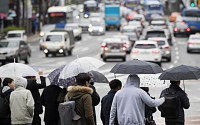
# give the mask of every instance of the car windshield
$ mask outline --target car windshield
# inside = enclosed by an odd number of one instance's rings
[[[141,49],[151,49],[156,48],[155,44],[138,44],[134,47],[136,48]]]
[[[159,31],[149,31],[151,32],[147,32],[147,37],[146,35],[147,39],[153,37],[166,37],[164,33],[165,32]]]
[[[118,20],[120,18],[117,16],[107,16],[106,15],[105,20]]]
[[[158,46],[162,46],[165,45],[165,41],[163,40],[156,40],[156,41],[158,45]]]
[[[192,37],[189,39],[194,40],[200,40],[200,37]]]
[[[107,43],[106,46],[110,49],[119,49],[123,47],[123,43]]]
[[[176,28],[188,28],[188,25],[178,24],[177,23]]]
[[[42,27],[41,31],[49,31],[54,29],[56,27],[54,26],[45,26],[43,27]]]
[[[0,42],[0,48],[14,48],[19,46],[19,43],[17,42],[9,42],[5,41],[7,42]]]
[[[157,20],[155,21],[151,21],[151,25],[165,25],[165,21],[161,20]]]
[[[10,33],[9,35],[8,33],[8,38],[20,38],[21,37],[21,33]]]
[[[46,41],[57,42],[63,41],[62,40],[62,35],[49,35],[46,37]]]

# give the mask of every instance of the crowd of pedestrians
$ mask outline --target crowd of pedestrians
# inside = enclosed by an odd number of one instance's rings
[[[76,76],[76,84],[67,88],[63,88],[59,86],[51,84],[48,86],[46,86],[46,78],[42,76],[43,72],[39,72],[41,83],[36,83],[36,76],[17,77],[13,78],[15,79],[9,78],[0,79],[1,84],[0,91],[0,125],[41,125],[41,119],[39,115],[43,113],[42,105],[45,108],[44,113],[44,119],[45,125],[68,125],[68,123],[62,123],[60,120],[62,116],[60,115],[58,110],[59,104],[68,101],[75,101],[75,111],[80,118],[81,125],[97,125],[96,115],[95,108],[100,102],[100,97],[95,88],[94,84],[91,80],[90,75],[86,73],[81,73]],[[166,98],[162,96],[167,92],[164,90],[162,91],[159,99],[156,99],[150,96],[148,87],[140,87],[140,78],[136,75],[129,75],[126,82],[124,86],[122,86],[122,82],[118,79],[114,79],[109,82],[110,90],[101,100],[101,112],[100,116],[103,125],[157,125],[153,119],[153,113],[157,112],[156,108],[164,103]],[[184,125],[184,109],[188,109],[190,106],[189,100],[186,93],[179,87],[180,81],[171,81],[170,80],[171,84],[168,91],[176,91],[176,93],[179,98],[179,114],[177,118],[170,119],[168,118],[165,119],[165,125]],[[42,89],[44,89],[40,97],[39,89]]]

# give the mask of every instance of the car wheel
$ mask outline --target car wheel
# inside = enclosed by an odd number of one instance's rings
[[[167,57],[167,62],[171,62],[171,55],[168,59]]]
[[[103,61],[107,62],[106,61],[108,60],[104,57],[103,56]]]
[[[68,50],[68,55],[72,55],[72,50],[70,50],[69,52]]]
[[[45,56],[48,57],[48,53],[46,53]]]
[[[126,61],[126,57],[124,57],[121,59],[125,62]]]
[[[20,63],[21,59],[20,61],[20,56],[18,55],[16,59],[16,62],[19,63]]]
[[[0,62],[3,64],[1,65],[5,65],[6,62],[4,61]]]
[[[79,40],[82,40],[82,36],[81,37],[80,35]]]
[[[191,53],[192,52],[188,49],[187,48],[187,53]]]
[[[30,56],[28,54],[25,60],[25,64],[29,64],[30,60]]]

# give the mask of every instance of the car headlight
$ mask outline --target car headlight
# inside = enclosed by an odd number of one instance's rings
[[[88,31],[91,32],[93,31],[93,28],[89,28]]]
[[[82,13],[83,11],[83,9],[78,10]]]
[[[77,19],[81,18],[77,15],[76,18]]]
[[[89,17],[86,13],[84,16],[84,18],[88,18]]]
[[[103,28],[100,28],[99,31],[102,32],[103,32]]]

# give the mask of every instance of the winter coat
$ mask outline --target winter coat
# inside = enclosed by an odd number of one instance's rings
[[[1,125],[3,121],[7,121],[7,124],[10,125],[11,125],[11,114],[9,104],[10,95],[13,90],[14,89],[12,89],[8,86],[4,86],[2,90],[2,94],[0,96],[1,96],[0,99],[3,99],[4,100],[4,104],[0,103],[1,112],[0,123]]]
[[[43,106],[45,106],[45,110],[44,119],[45,123],[49,124],[53,124],[58,123],[59,119],[59,115],[58,108],[59,103],[57,101],[58,96],[62,89],[59,86],[55,85],[50,85],[48,86],[44,89],[42,94],[41,97],[41,101]]]
[[[97,106],[98,105],[100,101],[100,97],[97,92],[94,86],[92,85],[91,85],[88,87],[92,88],[93,91],[92,96],[92,101],[93,111],[93,115],[95,123],[95,125],[97,124],[96,121],[96,115],[95,106]]]
[[[23,78],[17,77],[14,79],[14,83],[15,89],[11,94],[10,97],[10,101],[11,119],[11,123],[14,124],[23,124],[32,123],[34,112],[34,100],[30,91],[26,89],[25,89],[27,84],[27,80]]]
[[[101,103],[101,118],[103,125],[109,125],[110,112],[112,103],[113,101],[113,99],[117,91],[113,90],[110,90],[107,95],[102,98]],[[114,124],[117,124],[117,120],[116,123]]]
[[[184,112],[183,108],[186,109],[187,109],[191,106],[190,105],[189,99],[186,94],[178,85],[172,84],[171,84],[169,88],[169,92],[175,92],[176,90],[176,93],[180,100],[179,105],[179,117],[176,119],[165,119],[165,121],[173,121],[177,122],[184,123],[185,119],[184,118]],[[161,98],[166,92],[164,89],[161,93]]]
[[[34,114],[39,115],[40,113],[41,115],[43,111],[41,101],[40,94],[38,89],[41,89],[46,87],[46,82],[45,77],[41,76],[40,75],[41,83],[41,84],[36,83],[36,80],[26,80],[28,81],[26,89],[30,90],[32,94],[35,104]]]
[[[129,76],[125,84],[125,87],[117,92],[114,97],[111,109],[110,115],[110,119],[109,123],[110,125],[114,125],[115,118],[117,112],[118,124],[121,125],[142,125],[146,124],[144,123],[145,115],[144,116],[145,110],[145,104],[146,104],[151,107],[155,107],[161,105],[163,102],[164,104],[164,98],[158,99],[152,99],[146,92],[139,88],[140,80],[138,76],[136,75],[129,75]]]
[[[70,86],[68,87],[68,91],[67,95],[69,99],[70,100],[74,100],[75,102],[75,106],[76,106],[75,110],[78,115],[81,116],[81,125],[95,125],[93,114],[92,103],[92,99],[91,95],[93,91],[91,88],[83,86],[79,86],[80,85],[76,86]]]

